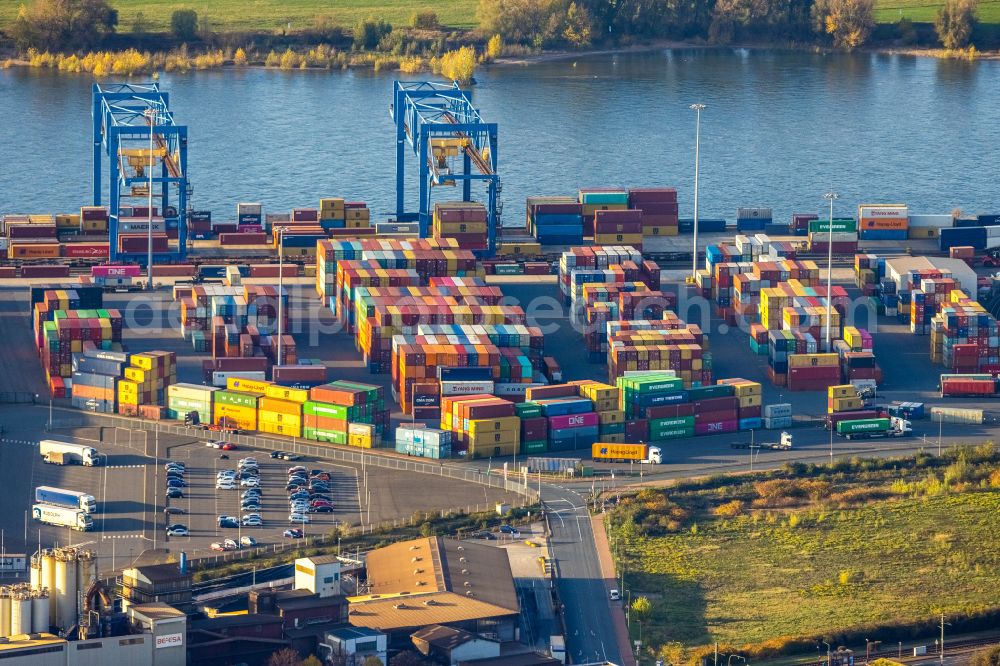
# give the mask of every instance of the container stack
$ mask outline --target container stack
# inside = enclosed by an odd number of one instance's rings
[[[386,269],[373,262],[363,261],[338,261],[336,269],[336,283],[333,297],[330,302],[330,306],[339,321],[345,325],[349,323],[350,314],[354,309],[354,302],[357,290],[362,287],[395,287],[420,286],[421,279],[414,269]]]
[[[129,416],[148,416],[149,412],[146,408],[163,406],[169,386],[176,383],[176,354],[172,352],[156,351],[129,355],[130,366],[123,368],[122,377],[117,384],[118,413]]]
[[[856,254],[855,259],[855,276],[856,284],[870,300],[880,315],[897,316],[899,301],[896,282],[886,275],[886,260],[873,254]]]
[[[738,208],[737,213],[737,231],[741,233],[748,232],[764,232],[766,227],[772,223],[773,219],[773,213],[771,208]]]
[[[526,203],[526,223],[528,233],[543,245],[578,245],[583,243],[583,205],[572,197],[528,197]]]
[[[853,254],[857,253],[858,237],[858,222],[852,218],[836,218],[832,220],[813,220],[808,223],[809,252],[816,254],[824,254],[830,252],[830,244],[832,244],[832,251],[834,255]]]
[[[583,237],[590,237],[594,235],[595,214],[599,211],[622,211],[628,209],[628,194],[626,190],[618,188],[590,188],[578,190],[578,201],[582,206],[583,228]]]
[[[770,430],[778,430],[791,427],[793,421],[791,407],[791,403],[781,403],[763,406],[763,428]]]
[[[909,212],[906,204],[894,204],[890,205],[858,205],[858,214],[860,238],[864,240],[904,240],[908,239],[909,219]]]
[[[1000,333],[996,319],[977,302],[966,297],[963,292],[956,290],[951,292],[949,301],[943,305],[933,319],[931,325],[931,360],[935,363],[943,364],[955,373],[973,373],[1000,365]]]
[[[468,250],[479,251],[487,249],[488,240],[488,216],[485,206],[478,202],[453,201],[435,203],[433,217],[433,237],[437,239],[452,238],[456,240],[459,248]]]
[[[412,456],[436,459],[449,459],[452,454],[451,444],[452,440],[452,432],[445,430],[404,425],[400,425],[395,431],[395,448],[396,452]]]
[[[792,235],[799,236],[807,236],[809,233],[809,224],[814,220],[818,220],[818,215],[810,213],[794,213],[792,216],[792,220],[789,231]]]
[[[594,217],[594,241],[596,245],[626,245],[641,248],[643,236],[643,214],[641,210],[597,210]]]
[[[264,222],[263,215],[263,206],[259,203],[238,203],[236,212],[237,230],[238,233],[258,233],[262,231]],[[210,214],[207,221],[211,222]]]
[[[80,230],[83,235],[95,235],[106,234],[108,230],[109,213],[107,208],[102,206],[85,206],[80,208]]]
[[[488,395],[473,395],[443,398],[441,408],[441,429],[452,432],[452,453],[466,452],[469,458],[495,457],[517,455],[520,451],[520,419],[516,414],[515,404],[504,399]]]
[[[612,321],[607,324],[609,382],[633,372],[650,371],[673,371],[683,386],[690,387],[712,383],[711,356],[708,352],[708,339],[697,325],[686,323],[670,310],[664,312],[662,320]]]
[[[857,390],[853,384],[847,384],[843,385],[834,385],[828,387],[828,405],[827,414],[833,414],[862,410],[865,406],[863,400],[857,396]]]
[[[908,239],[934,239],[939,238],[941,229],[950,228],[954,225],[954,217],[950,214],[916,214],[910,213],[908,219]]]
[[[197,352],[211,352],[213,358],[244,358],[263,356],[277,364],[295,363],[295,342],[289,334],[282,337],[282,359],[278,359],[276,334],[279,305],[279,295],[276,287],[264,285],[225,286],[221,285],[185,286],[174,287],[174,300],[180,303],[182,333]],[[284,301],[282,330],[288,331],[287,291],[280,296]]]
[[[264,381],[258,381],[230,377],[224,390],[217,391],[214,395],[214,418],[213,423],[246,431],[258,431],[258,414],[259,404],[269,383]]]
[[[35,336],[50,392],[55,397],[65,396],[72,387],[73,355],[81,353],[88,349],[104,351],[120,350],[122,337],[122,317],[118,311],[101,309],[91,310],[41,310],[42,302],[36,305],[35,322]]]
[[[827,390],[829,386],[839,384],[841,380],[840,358],[836,353],[809,353],[805,354],[788,354],[788,366],[787,385],[789,390],[796,391],[810,391]]]
[[[674,236],[678,235],[679,227],[677,191],[673,188],[629,188],[628,193],[628,208],[642,212],[642,233],[643,237]]]
[[[649,283],[651,269],[655,274],[656,288],[659,288],[659,268],[652,262],[644,262],[641,253],[632,246],[593,246],[591,247],[575,247],[561,254],[559,265],[559,278],[560,290],[567,305],[582,297],[583,286],[587,284],[611,284],[636,281],[646,277],[643,281]]]
[[[738,401],[738,424],[739,430],[750,430],[762,427],[763,393],[763,388],[761,384],[740,378],[718,379],[717,385],[731,385],[734,389],[734,395]]]
[[[213,424],[213,396],[219,389],[215,387],[211,387],[182,383],[178,383],[167,387],[167,417],[174,420],[185,420],[188,415],[193,412],[197,413],[199,423],[206,424]]]
[[[6,241],[6,258],[11,259],[27,260],[60,258],[61,253],[55,217],[51,215],[4,215],[3,220],[3,237]]]

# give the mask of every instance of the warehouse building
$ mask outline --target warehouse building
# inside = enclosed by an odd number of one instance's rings
[[[368,554],[366,594],[349,598],[349,623],[354,626],[375,629],[389,634],[389,646],[407,648],[411,644],[410,635],[416,630],[433,624],[462,629],[478,636],[500,642],[517,640],[519,603],[507,554],[503,549],[438,537],[432,537],[389,545]]]
[[[491,658],[500,656],[500,646],[498,642],[485,639],[464,630],[437,625],[432,625],[419,630],[412,635],[413,644],[417,651],[442,666],[457,666],[458,663],[471,660]]]
[[[974,297],[977,293],[978,277],[976,273],[964,260],[940,257],[909,256],[886,259],[886,275],[896,282],[897,292],[907,289],[906,278],[910,270],[931,270],[950,271],[953,277],[959,284],[961,289],[967,294]]]
[[[192,576],[190,572],[182,573],[177,564],[146,565],[127,568],[122,571],[122,596],[127,604],[144,604],[160,602],[180,607],[191,605],[191,592]]]
[[[325,658],[333,660],[335,656],[343,659],[346,664],[363,664],[368,657],[376,657],[384,664],[388,664],[387,647],[387,635],[375,630],[361,627],[352,627],[348,626],[331,630],[326,633],[325,640],[320,646],[319,655]]]

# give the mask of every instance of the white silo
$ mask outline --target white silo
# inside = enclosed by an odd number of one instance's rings
[[[91,551],[78,551],[78,557],[77,561],[78,567],[78,589],[81,594],[86,594],[92,584],[96,582],[98,577],[98,563],[95,554]]]
[[[77,606],[77,574],[76,551],[71,548],[63,548],[56,551],[56,565],[55,569],[56,581],[54,592],[50,588],[50,595],[54,597],[50,601],[50,609],[53,604],[56,608],[56,620],[53,624],[61,629],[67,629],[78,622]]]
[[[22,591],[15,594],[12,599],[11,626],[11,635],[30,634],[32,629],[31,623],[32,601],[30,597],[27,593]]]
[[[31,556],[29,567],[29,578],[31,589],[40,589],[44,587],[41,576],[41,566],[42,556],[41,552],[37,552]]]
[[[49,619],[49,603],[48,592],[44,590],[32,592],[32,633],[48,632],[50,630]]]
[[[40,587],[49,590],[50,597],[55,595],[56,587],[56,563],[53,549],[45,549],[41,555],[41,580]],[[56,625],[56,604],[50,602],[49,621],[51,625]]]
[[[11,593],[8,587],[2,587],[0,590],[0,637],[10,636],[11,616]]]

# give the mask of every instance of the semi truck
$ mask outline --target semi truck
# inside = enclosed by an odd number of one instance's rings
[[[755,442],[733,443],[731,447],[737,449],[761,449],[784,450],[788,450],[792,449],[792,435],[787,432],[782,432],[778,442]]]
[[[84,466],[97,466],[101,464],[101,457],[97,450],[90,446],[50,440],[41,440],[39,444],[39,450],[44,462],[52,464],[80,464]]]
[[[96,513],[97,505],[94,496],[80,492],[45,486],[38,486],[35,491],[35,503],[78,509],[88,514]]]
[[[592,445],[592,459],[596,462],[633,462],[645,464],[662,464],[662,452],[659,447],[643,444],[607,443],[597,442]]]
[[[847,420],[839,421],[836,426],[836,431],[838,435],[847,439],[864,439],[877,438],[904,437],[912,435],[911,421],[898,417],[891,417],[887,418],[876,418]]]
[[[70,528],[79,531],[90,531],[93,527],[93,521],[90,515],[78,509],[69,508],[40,503],[35,503],[32,508],[32,516],[35,521],[46,524]]]

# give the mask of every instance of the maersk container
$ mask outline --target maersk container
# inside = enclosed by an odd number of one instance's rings
[[[867,432],[880,432],[889,431],[891,424],[890,419],[886,418],[875,418],[871,419],[845,420],[837,422],[836,426],[838,434],[849,434]]]

